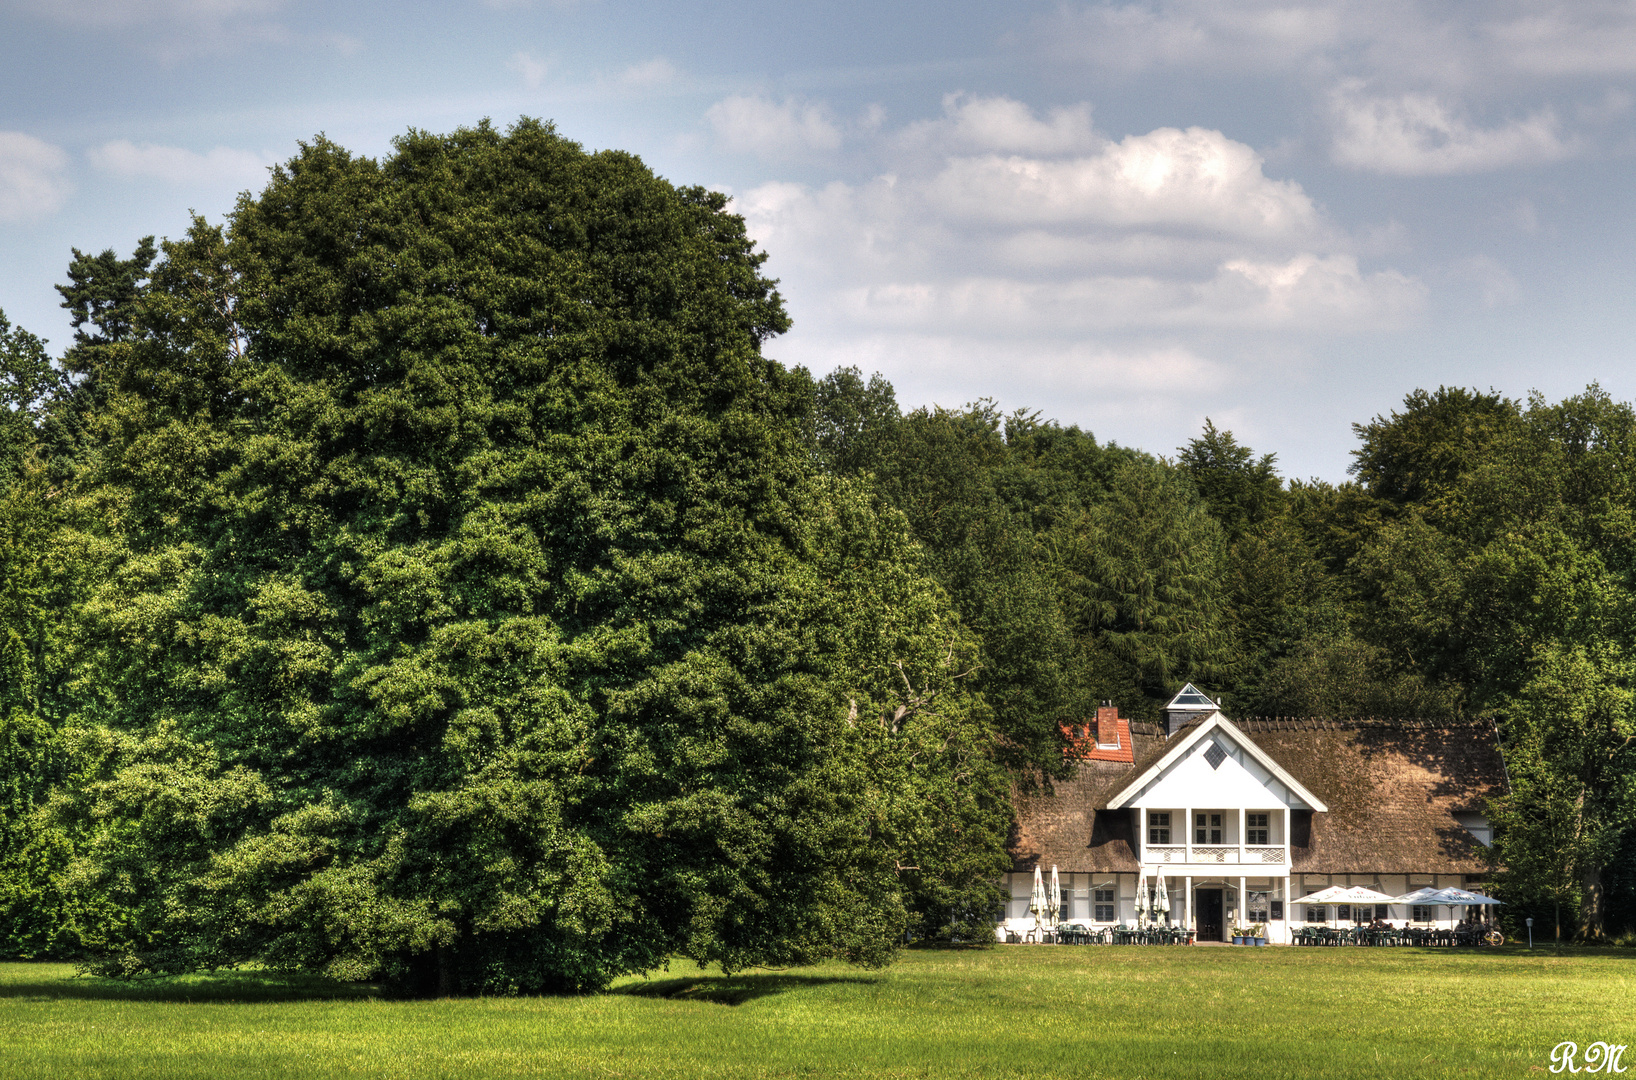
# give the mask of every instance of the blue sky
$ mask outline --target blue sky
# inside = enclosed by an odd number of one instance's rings
[[[1285,475],[1344,479],[1356,422],[1393,408],[1410,389],[1448,383],[1558,398],[1596,381],[1620,399],[1636,399],[1631,343],[1636,337],[1636,3],[1425,3],[1414,0],[1157,0],[1151,3],[632,3],[568,0],[323,5],[292,0],[0,0],[0,309],[60,347],[70,335],[55,292],[72,248],[128,250],[142,234],[179,234],[191,208],[215,218],[318,131],[362,153],[380,154],[409,126],[441,132],[483,118],[545,117],[586,147],[630,149],[671,180],[728,190],[780,279],[796,327],[767,351],[820,373],[845,363],[888,375],[904,403],[957,405],[986,395],[1154,452],[1171,453],[1210,417],[1259,451],[1276,451]]]

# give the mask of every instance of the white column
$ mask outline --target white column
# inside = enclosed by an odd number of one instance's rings
[[[1184,823],[1184,843],[1186,845],[1185,860],[1189,864],[1193,863],[1192,854],[1192,841],[1194,808],[1189,807],[1185,810]]]
[[[1194,929],[1193,922],[1193,910],[1191,901],[1192,877],[1187,875],[1184,879],[1184,920],[1182,924],[1184,929]],[[1192,825],[1189,819],[1189,828]]]
[[[1292,858],[1291,851],[1291,823],[1292,817],[1290,809],[1287,804],[1283,808],[1282,814],[1283,818],[1283,835],[1284,857],[1286,869],[1290,866]]]
[[[1246,809],[1241,806],[1238,810],[1238,831],[1239,861],[1242,865],[1247,859],[1245,848],[1246,834]]]
[[[1238,925],[1245,926],[1249,925],[1246,881],[1246,877],[1239,877]],[[1241,822],[1242,820],[1242,809],[1241,811]]]
[[[1136,822],[1137,860],[1140,865],[1145,863],[1146,823],[1147,812],[1145,806],[1135,807]]]

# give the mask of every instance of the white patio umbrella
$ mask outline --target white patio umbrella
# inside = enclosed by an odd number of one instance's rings
[[[1041,871],[1038,865],[1034,869],[1034,878],[1029,910],[1035,919],[1035,930],[1040,931],[1045,915],[1044,911],[1047,900]]]
[[[1057,866],[1053,864],[1051,872],[1049,897],[1050,907],[1048,925],[1050,929],[1055,930],[1060,919],[1061,901],[1062,894],[1060,880]]]
[[[1331,886],[1290,902],[1297,904],[1385,904],[1404,902],[1399,899],[1369,888],[1360,886]]]
[[[1166,926],[1171,925],[1169,915],[1171,908],[1166,887],[1164,875],[1158,875],[1157,880],[1157,889],[1154,902],[1154,906],[1157,913],[1162,916],[1162,923]]]
[[[1459,888],[1450,887],[1436,891],[1433,903],[1440,903],[1455,906],[1475,906],[1500,905],[1505,903],[1494,898]]]
[[[1392,903],[1397,904],[1431,904],[1437,902],[1429,898],[1436,895],[1441,891],[1433,887],[1427,886],[1393,898]]]
[[[1360,886],[1331,886],[1290,902],[1291,904],[1334,905],[1388,904],[1399,902],[1397,899],[1372,889]]]

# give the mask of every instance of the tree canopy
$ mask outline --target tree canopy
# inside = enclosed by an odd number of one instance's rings
[[[1106,698],[1143,720],[1190,680],[1242,715],[1494,716],[1515,784],[1494,807],[1507,898],[1521,910],[1563,904],[1588,938],[1631,918],[1636,872],[1636,637],[1635,412],[1595,387],[1556,404],[1451,388],[1409,393],[1401,410],[1361,425],[1353,480],[1295,481],[1213,422],[1167,459],[992,402],[901,410],[890,382],[846,366],[818,379],[763,352],[790,323],[763,260],[722,194],[671,185],[627,153],[588,153],[541,122],[408,133],[379,161],[316,138],[218,224],[196,217],[184,236],[71,260],[61,293],[77,334],[60,359],[0,315],[0,946],[9,956],[82,956],[99,971],[130,975],[255,963],[385,981],[407,992],[580,991],[684,957],[734,968],[838,958],[878,966],[910,937],[973,941],[991,936],[1016,793],[1071,778],[1066,733]]]

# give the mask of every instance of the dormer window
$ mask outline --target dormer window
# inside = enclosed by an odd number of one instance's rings
[[[1216,845],[1223,843],[1223,832],[1224,814],[1217,812],[1197,813],[1195,817],[1194,843]]]

